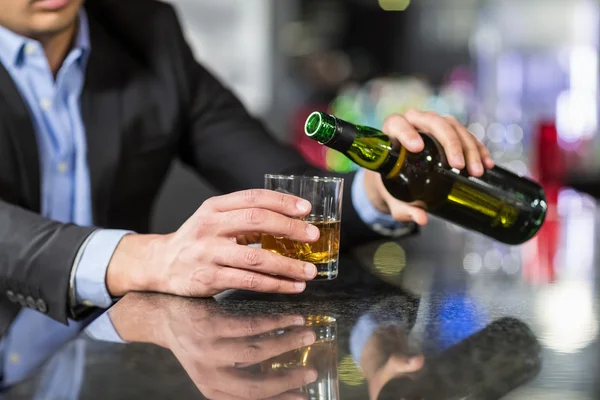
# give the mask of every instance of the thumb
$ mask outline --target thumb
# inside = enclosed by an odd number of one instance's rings
[[[396,372],[407,373],[413,373],[419,371],[423,367],[425,359],[422,355],[410,357],[403,355],[392,355],[388,361],[388,367],[389,367]]]
[[[402,222],[406,222],[411,221],[416,223],[421,226],[426,225],[428,221],[428,217],[425,211],[418,207],[412,206],[408,204],[395,199],[393,199],[388,202],[390,208],[391,214],[397,221]]]

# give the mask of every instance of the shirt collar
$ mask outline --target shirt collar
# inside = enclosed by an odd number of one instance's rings
[[[79,25],[74,44],[73,48],[80,49],[82,52],[82,56],[87,56],[91,49],[91,45],[89,29],[89,24],[87,14],[82,6],[79,12]]]
[[[22,59],[22,54],[24,46],[28,43],[37,42],[31,39],[18,34],[0,25],[0,62],[7,67],[19,66],[18,65]],[[79,24],[72,50],[77,48],[81,53],[80,60],[89,53],[91,49],[91,45],[89,33],[89,26],[87,14],[82,6],[79,12]]]
[[[7,67],[13,67],[18,61],[22,49],[29,39],[15,33],[0,25],[0,61]]]

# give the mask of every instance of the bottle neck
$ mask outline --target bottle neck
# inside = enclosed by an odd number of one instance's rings
[[[358,132],[355,126],[349,123],[327,114],[320,112],[314,112],[308,117],[305,127],[305,132],[308,137],[320,143],[343,153],[347,153],[357,136]]]
[[[354,142],[358,135],[358,131],[356,126],[345,121],[338,119],[334,117],[335,121],[335,133],[331,141],[326,145],[332,148],[343,153],[347,153],[351,148]]]

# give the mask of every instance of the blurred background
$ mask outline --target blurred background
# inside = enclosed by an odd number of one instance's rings
[[[187,36],[198,59],[237,93],[251,112],[265,121],[277,139],[295,145],[310,162],[330,170],[345,171],[354,168],[343,156],[303,138],[303,121],[309,112],[316,109],[328,111],[353,122],[380,127],[385,116],[412,108],[426,109],[454,115],[488,146],[497,163],[518,173],[535,177],[546,185],[571,186],[595,194],[597,175],[600,171],[598,129],[598,66],[600,5],[594,0],[253,0],[173,0],[184,23]],[[177,166],[159,202],[154,225],[158,232],[175,230],[212,190]],[[559,191],[551,189],[549,196],[558,202]],[[181,189],[186,191],[185,204],[181,204]],[[179,207],[171,207],[176,198]]]
[[[312,163],[328,170],[343,172],[355,168],[344,156],[304,137],[303,126],[307,115],[314,110],[327,111],[349,121],[380,128],[386,115],[415,108],[453,115],[488,146],[497,164],[540,181],[547,193],[549,210],[544,227],[535,239],[520,247],[505,246],[447,223],[440,223],[457,237],[461,236],[465,259],[458,262],[469,275],[495,274],[524,276],[529,282],[548,282],[564,275],[589,280],[593,273],[597,225],[595,196],[600,195],[600,136],[598,132],[598,94],[600,23],[600,3],[593,0],[219,0],[173,0],[184,23],[186,34],[197,58],[240,96],[250,112],[264,120],[276,139],[294,146]],[[158,203],[154,221],[155,231],[168,232],[177,229],[204,199],[214,194],[212,189],[180,167],[176,165]]]
[[[448,325],[439,337],[458,339],[471,333],[492,317],[519,310],[524,320],[532,320],[545,345],[546,366],[539,386],[552,391],[571,379],[579,385],[594,386],[599,347],[596,341],[599,329],[595,274],[598,223],[596,199],[600,192],[600,138],[598,134],[598,65],[600,30],[600,3],[594,0],[223,0],[173,0],[184,22],[187,36],[198,58],[237,93],[251,112],[265,121],[277,139],[297,147],[310,162],[330,170],[347,171],[353,167],[343,156],[303,138],[303,121],[312,110],[327,111],[353,122],[381,128],[385,115],[415,107],[454,115],[488,146],[497,163],[541,182],[548,195],[549,212],[541,232],[524,246],[509,247],[436,220],[424,230],[416,250],[403,241],[367,252],[366,262],[377,276],[421,294],[437,290],[438,282],[455,282],[459,294],[450,310],[438,310],[442,321],[454,315],[465,324],[461,329]],[[158,232],[174,231],[213,190],[177,165],[157,205],[154,224]],[[457,254],[440,267],[434,254]],[[556,393],[557,398],[578,399],[576,386],[572,392]],[[406,262],[405,255],[415,251],[425,256]],[[438,240],[443,229],[452,240]]]
[[[224,0],[173,0],[183,21],[188,39],[198,59],[235,91],[253,114],[265,121],[275,138],[298,148],[308,161],[325,169],[342,173],[355,167],[343,156],[304,137],[303,126],[307,115],[314,110],[327,111],[352,122],[380,128],[386,115],[415,108],[454,115],[488,146],[497,164],[540,181],[547,193],[549,210],[545,225],[535,239],[520,247],[508,247],[449,224],[440,223],[461,240],[464,259],[456,261],[471,276],[492,274],[524,276],[529,282],[549,282],[565,275],[589,280],[594,269],[596,234],[596,195],[600,194],[600,140],[598,133],[598,63],[600,32],[600,3],[594,0]],[[154,221],[155,231],[171,232],[192,214],[204,199],[214,194],[212,189],[180,167],[176,165],[158,203]],[[426,240],[429,250],[435,240]]]

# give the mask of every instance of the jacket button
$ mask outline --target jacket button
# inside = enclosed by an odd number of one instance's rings
[[[23,307],[27,307],[27,303],[25,299],[25,296],[21,294],[17,294],[17,300],[19,304]]]
[[[36,302],[37,308],[38,311],[45,314],[46,313],[48,312],[48,308],[46,303],[44,300],[40,299],[39,298]]]
[[[29,308],[36,309],[36,302],[34,298],[30,296],[27,296],[26,299],[27,305]]]
[[[15,294],[12,290],[7,290],[5,293],[9,301],[13,303],[17,303],[17,298]]]

